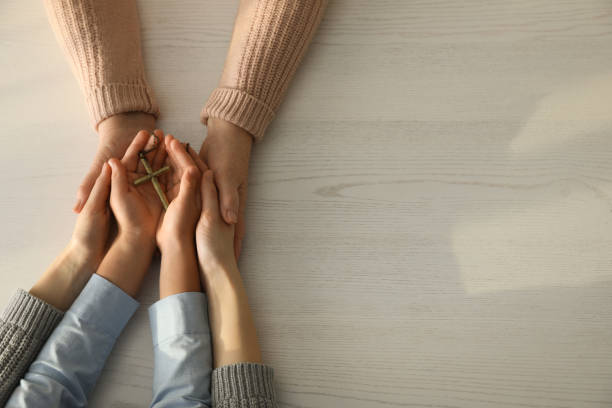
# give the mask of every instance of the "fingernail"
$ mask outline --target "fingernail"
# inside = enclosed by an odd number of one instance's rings
[[[228,218],[230,222],[235,223],[237,222],[237,216],[234,210],[228,210],[227,213]]]

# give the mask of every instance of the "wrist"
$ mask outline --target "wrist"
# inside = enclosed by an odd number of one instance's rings
[[[58,259],[58,266],[62,268],[67,267],[72,270],[95,270],[100,261],[102,256],[93,252],[90,248],[74,240],[71,240],[68,245]]]
[[[202,276],[202,282],[206,292],[212,291],[227,290],[235,289],[241,280],[240,273],[236,264],[228,262],[229,263],[210,263],[204,264],[200,263],[200,269]]]
[[[196,258],[196,253],[194,241],[185,241],[160,249],[162,253],[161,257],[160,278],[159,288],[160,292],[160,299],[179,293],[192,292],[197,292],[201,291],[201,286]]]
[[[223,137],[227,137],[227,135],[235,136],[239,140],[250,146],[253,144],[253,136],[249,132],[242,128],[234,124],[223,119],[211,117],[207,122],[207,137],[212,136],[219,135],[223,135]]]
[[[96,265],[91,262],[83,255],[79,249],[70,243],[66,248],[54,261],[51,265],[32,287],[30,293],[34,296],[46,302],[63,311],[67,310],[83,288],[95,270]]]
[[[168,254],[166,255],[172,256],[178,254],[187,250],[193,250],[195,245],[193,235],[188,236],[178,236],[166,238],[159,241],[158,244],[159,249],[162,255]]]
[[[126,251],[132,251],[136,252],[141,251],[155,250],[155,239],[154,235],[148,232],[140,230],[129,230],[131,231],[123,230],[125,231],[120,231],[116,238],[116,244]]]
[[[114,242],[98,268],[97,273],[118,287],[130,296],[136,298],[149,267],[155,248],[155,244],[149,240],[136,240],[132,237],[126,237],[124,234],[120,233]]]
[[[134,137],[137,131],[144,129],[144,130],[153,131],[156,125],[156,117],[150,114],[142,112],[124,112],[108,117],[98,124],[98,131],[101,136],[115,133],[112,131],[130,129],[136,130],[133,135]]]

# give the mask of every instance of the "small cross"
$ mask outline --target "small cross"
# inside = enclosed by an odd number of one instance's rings
[[[144,167],[147,172],[147,175],[139,178],[134,181],[134,185],[138,185],[148,181],[151,181],[155,190],[157,193],[163,205],[166,211],[169,205],[166,196],[162,189],[157,177],[171,169],[167,166],[163,167],[156,171],[153,171],[146,157],[147,150],[139,152],[139,157]]]

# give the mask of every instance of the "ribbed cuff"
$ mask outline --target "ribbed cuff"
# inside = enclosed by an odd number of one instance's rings
[[[212,393],[213,401],[220,403],[228,399],[236,399],[240,401],[254,398],[275,401],[275,394],[273,380],[273,369],[263,364],[251,363],[238,363],[217,368],[213,371],[212,382]]]
[[[1,319],[6,322],[15,325],[30,335],[35,338],[47,338],[63,317],[63,313],[51,305],[23,290],[19,289],[12,297],[7,306],[3,311]]]
[[[262,139],[267,127],[274,117],[274,111],[265,103],[251,95],[241,90],[228,88],[216,88],[212,93],[205,105],[202,111],[201,116],[202,123],[206,124],[209,117],[217,118],[225,120],[246,130],[253,136],[256,142]]]
[[[141,112],[150,114],[159,118],[159,109],[152,90],[144,81],[137,81],[133,83],[112,83],[93,88],[87,90],[86,95],[88,109],[96,130],[100,122],[109,117],[117,114],[131,112]]]

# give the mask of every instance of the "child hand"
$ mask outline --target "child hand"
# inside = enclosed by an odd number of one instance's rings
[[[162,253],[171,245],[193,245],[195,226],[201,211],[201,197],[199,192],[201,173],[193,159],[183,145],[171,135],[167,135],[165,139],[165,147],[168,155],[167,163],[172,169],[172,173],[166,177],[167,196],[170,204],[165,213],[161,216],[156,236],[158,245]]]
[[[229,269],[237,269],[234,247],[234,225],[227,224],[221,216],[219,204],[219,198],[212,171],[207,169],[202,178],[201,188],[202,210],[199,220],[196,227],[196,244],[199,263],[204,276],[220,271],[226,271]]]
[[[147,174],[139,158],[139,151],[153,147],[155,140],[147,131],[140,131],[130,145],[121,161],[113,158],[109,162],[112,169],[110,201],[111,208],[118,224],[119,236],[135,242],[155,245],[155,234],[158,222],[163,206],[151,182],[146,182],[137,186],[133,184],[134,180]],[[147,159],[154,171],[160,168],[166,158],[166,153],[164,143],[160,143],[158,148],[147,155]],[[156,135],[163,140],[163,132],[156,130]]]

